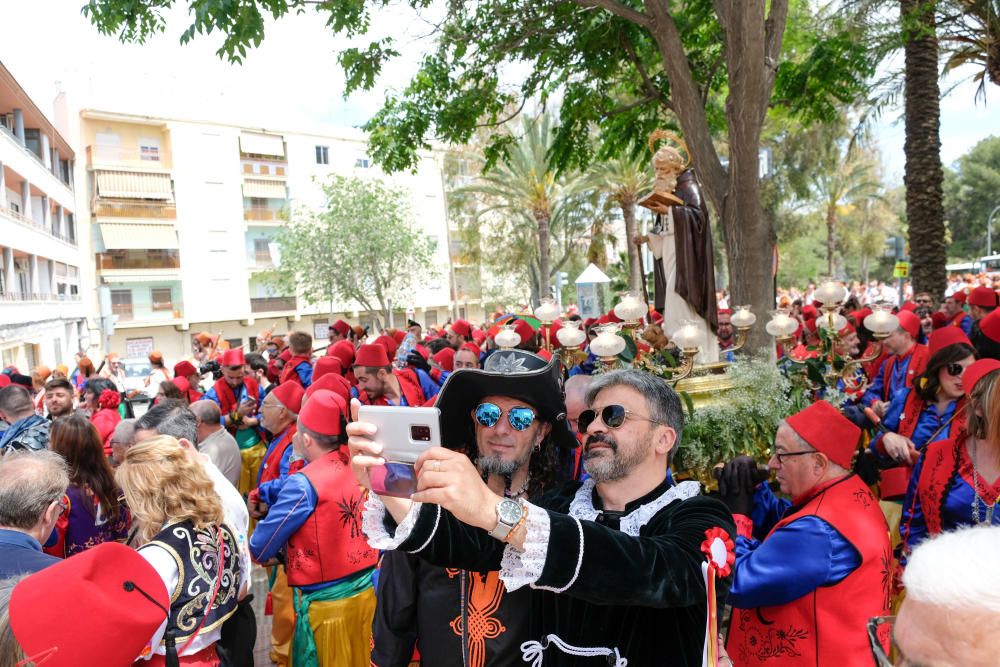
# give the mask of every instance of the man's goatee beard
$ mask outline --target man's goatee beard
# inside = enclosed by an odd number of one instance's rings
[[[480,456],[477,461],[477,466],[481,473],[488,474],[503,475],[501,476],[512,475],[523,465],[524,461],[505,461],[497,456]]]

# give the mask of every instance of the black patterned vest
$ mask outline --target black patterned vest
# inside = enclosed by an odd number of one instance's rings
[[[179,574],[177,586],[171,593],[170,613],[166,630],[173,631],[178,650],[197,631],[202,634],[219,626],[236,611],[241,581],[239,549],[233,533],[224,525],[220,529],[215,526],[196,531],[190,521],[167,525],[144,548],[155,545],[169,552],[178,566]],[[223,556],[219,589],[212,607],[200,628],[205,609],[212,597],[217,579],[220,575],[218,538],[221,533]]]

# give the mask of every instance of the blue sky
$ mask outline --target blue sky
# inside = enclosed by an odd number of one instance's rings
[[[353,126],[363,123],[379,108],[386,90],[403,88],[414,70],[432,26],[401,10],[379,17],[373,28],[375,37],[391,34],[398,39],[405,56],[389,65],[374,91],[342,97],[344,79],[335,52],[351,42],[333,38],[320,17],[311,12],[270,24],[261,47],[251,51],[242,66],[225,64],[213,54],[220,39],[200,36],[183,48],[177,41],[187,16],[177,7],[168,14],[168,32],[145,45],[122,45],[113,38],[101,36],[78,11],[84,0],[34,0],[6,4],[0,27],[0,58],[45,113],[50,113],[57,80],[68,94],[72,106],[187,118],[197,118],[284,129],[306,129],[320,125]],[[1000,132],[995,110],[974,99],[974,84],[960,84],[942,103],[942,160],[948,165],[983,138]],[[882,152],[885,180],[890,184],[902,183],[904,130],[897,109],[889,109],[875,127],[874,136]],[[1000,88],[988,89],[988,101],[996,105]]]

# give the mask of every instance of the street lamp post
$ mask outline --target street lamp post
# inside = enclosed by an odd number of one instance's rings
[[[993,219],[1000,209],[1000,205],[997,205],[991,212],[988,218],[987,227],[987,256],[992,256],[992,225]]]

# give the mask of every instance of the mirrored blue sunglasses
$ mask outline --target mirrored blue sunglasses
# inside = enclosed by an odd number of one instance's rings
[[[475,419],[481,425],[488,428],[493,428],[499,421],[503,414],[503,410],[493,403],[485,402],[478,405],[475,410]],[[512,407],[508,412],[508,420],[512,428],[518,431],[523,431],[530,427],[536,416],[535,412],[530,408],[522,406]]]

